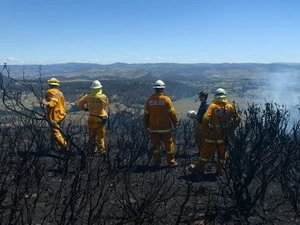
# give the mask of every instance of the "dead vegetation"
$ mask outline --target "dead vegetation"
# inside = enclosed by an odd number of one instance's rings
[[[193,123],[181,119],[179,127],[174,134],[176,145],[176,156],[180,167],[174,168],[163,166],[159,169],[153,168],[151,158],[152,154],[149,139],[140,114],[133,115],[122,109],[111,115],[107,135],[107,158],[90,156],[88,149],[88,132],[84,121],[67,119],[61,128],[69,143],[69,152],[63,152],[50,141],[47,121],[42,110],[37,112],[22,105],[20,101],[20,93],[11,92],[11,85],[16,81],[9,79],[4,82],[1,75],[1,91],[2,103],[9,100],[13,108],[7,107],[9,114],[1,115],[0,134],[0,224],[295,224],[299,222],[300,147],[299,124],[294,124],[293,129],[286,129],[289,117],[287,111],[272,103],[261,105],[250,105],[243,112],[243,122],[226,141],[229,156],[225,177],[216,177],[213,173],[202,176],[192,176],[186,172],[186,166],[195,161],[198,156],[196,146],[193,140]],[[24,79],[18,83],[30,88]]]

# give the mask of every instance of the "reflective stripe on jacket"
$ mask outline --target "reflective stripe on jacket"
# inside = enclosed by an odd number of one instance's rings
[[[99,92],[95,94],[90,93],[85,95],[77,101],[77,106],[82,110],[84,110],[88,108],[89,114],[89,120],[99,120],[99,117],[106,117],[108,116],[107,107],[109,103],[109,101],[106,95],[105,95],[100,92]]]
[[[234,107],[229,103],[228,102],[226,98],[220,98],[222,99],[215,98],[213,102],[206,111],[206,112],[203,117],[202,122],[205,128],[206,132],[206,142],[209,142],[222,143],[230,130],[231,130],[232,126],[236,126],[240,121],[240,118]]]
[[[146,127],[149,128],[150,133],[151,132],[164,133],[170,132],[172,128],[172,124],[176,128],[178,124],[178,118],[174,107],[170,98],[162,93],[155,93],[147,99],[144,110],[144,119]]]

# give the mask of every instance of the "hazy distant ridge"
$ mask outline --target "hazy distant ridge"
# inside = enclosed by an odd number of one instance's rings
[[[91,78],[95,77],[112,78],[135,78],[148,77],[152,76],[157,77],[175,79],[195,79],[200,76],[211,75],[234,75],[250,76],[254,74],[259,74],[289,72],[300,76],[300,63],[273,63],[269,64],[251,63],[227,63],[211,64],[207,63],[189,64],[167,63],[134,64],[116,63],[107,65],[88,63],[65,63],[63,64],[35,65],[8,65],[12,76],[18,77],[22,75],[24,70],[26,76],[33,77],[37,77],[39,74],[39,68],[41,68],[41,72],[44,78],[45,77],[57,76],[67,78]]]

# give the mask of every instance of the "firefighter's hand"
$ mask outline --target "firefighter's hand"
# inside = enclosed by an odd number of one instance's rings
[[[41,104],[45,105],[49,105],[49,104],[44,98],[41,102]]]

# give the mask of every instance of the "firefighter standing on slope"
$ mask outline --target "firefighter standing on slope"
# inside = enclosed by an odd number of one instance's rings
[[[218,158],[216,163],[217,173],[223,176],[225,167],[226,153],[224,139],[229,133],[232,129],[232,128],[237,126],[240,122],[240,118],[234,107],[229,103],[227,99],[225,90],[221,88],[216,90],[215,97],[212,103],[206,111],[203,117],[202,122],[204,128],[206,132],[206,137],[200,151],[200,156],[198,160],[195,164],[191,164],[188,169],[193,172],[204,172],[206,163],[216,150],[218,154]]]
[[[145,106],[144,113],[144,117],[145,125],[148,129],[153,146],[153,152],[154,166],[159,167],[161,163],[160,147],[160,143],[162,140],[166,152],[167,162],[169,166],[173,167],[178,165],[175,159],[174,149],[175,149],[174,143],[172,135],[172,126],[177,129],[178,123],[178,118],[174,107],[170,98],[163,93],[165,88],[165,83],[161,80],[157,80],[154,85],[155,93],[147,99]]]
[[[45,93],[45,99],[43,99],[41,103],[45,105],[46,105],[47,117],[49,123],[51,123],[50,126],[52,132],[52,136],[57,142],[60,147],[65,148],[67,147],[67,142],[62,135],[60,129],[59,129],[62,121],[63,121],[66,116],[66,106],[65,99],[63,94],[57,87],[60,85],[58,80],[56,78],[52,78],[46,82],[49,86],[49,88]]]
[[[90,88],[92,93],[85,95],[77,101],[77,107],[84,111],[88,111],[89,113],[88,121],[89,135],[90,140],[89,140],[92,151],[95,154],[99,154],[104,157],[106,152],[105,147],[105,141],[106,125],[108,117],[108,112],[107,108],[109,101],[106,95],[102,93],[102,85],[98,80],[94,80]]]

